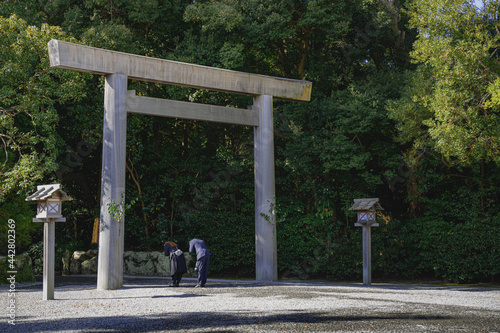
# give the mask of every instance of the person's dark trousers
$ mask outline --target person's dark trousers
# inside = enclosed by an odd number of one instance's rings
[[[198,259],[198,285],[204,287],[206,283],[208,275],[208,271],[210,258],[209,254]]]
[[[179,284],[181,280],[183,273],[176,273],[172,275],[172,284],[175,286],[179,286]]]

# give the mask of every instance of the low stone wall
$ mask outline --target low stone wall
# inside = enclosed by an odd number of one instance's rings
[[[15,278],[15,283],[28,282],[34,282],[35,280],[32,269],[32,261],[28,254],[21,254],[13,258],[9,257],[4,257],[0,258],[0,284],[10,284],[10,281],[6,279],[11,278],[12,274],[7,272],[11,271],[16,271]],[[12,263],[14,266],[10,267]],[[14,259],[14,261],[11,260]]]
[[[131,275],[139,275],[146,276],[150,275],[155,276],[170,276],[169,260],[163,253],[157,252],[136,252],[128,251],[124,253],[124,274]]]
[[[163,252],[153,251],[155,252],[138,252],[128,251],[124,253],[124,261],[123,266],[125,275],[156,276],[170,276],[170,267],[169,258],[165,256]],[[89,250],[87,251],[77,251],[65,253],[62,260],[63,266],[63,275],[81,274],[90,275],[97,274],[97,270],[98,250]],[[188,272],[183,276],[195,276],[194,265],[194,259],[191,253],[184,253],[188,266]]]

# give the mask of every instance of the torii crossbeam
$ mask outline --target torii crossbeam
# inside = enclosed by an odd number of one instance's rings
[[[275,196],[273,120],[272,97],[309,102],[312,88],[312,82],[265,76],[136,55],[102,49],[56,40],[51,40],[48,45],[51,66],[83,72],[105,75],[101,202],[97,288],[104,290],[120,288],[123,284],[123,259],[124,223],[116,221],[108,212],[107,205],[111,202],[121,202],[124,196],[125,188],[126,126],[127,112],[141,113],[152,115],[221,122],[254,126],[255,209],[256,279],[263,281],[277,281],[277,252],[276,229],[274,210]],[[128,78],[136,80],[148,81],[239,94],[252,95],[254,101],[251,109],[247,110],[142,97],[127,92]]]

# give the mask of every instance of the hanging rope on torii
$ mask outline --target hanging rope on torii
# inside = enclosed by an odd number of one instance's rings
[[[148,57],[101,49],[52,39],[48,44],[50,64],[54,67],[105,75],[101,199],[97,288],[106,290],[120,288],[123,283],[123,260],[124,222],[115,220],[108,211],[107,204],[111,202],[122,202],[125,192],[126,119],[129,112],[160,116],[183,118],[254,126],[255,209],[256,269],[256,280],[271,281],[277,280],[277,250],[275,217],[274,213],[275,195],[274,161],[273,114],[272,97],[291,100],[310,101],[312,83],[308,81],[287,79],[240,72],[217,68]],[[127,92],[128,79],[147,81],[253,96],[253,106],[248,110],[136,96],[134,92]]]

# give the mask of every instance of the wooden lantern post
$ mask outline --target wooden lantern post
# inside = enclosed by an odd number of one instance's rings
[[[53,184],[49,185],[43,185],[37,186],[37,191],[33,194],[27,197],[26,201],[37,200],[37,215],[32,222],[44,222],[44,239],[43,262],[43,300],[50,300],[54,299],[54,275],[55,241],[55,222],[65,222],[66,218],[62,217],[62,201],[72,200],[61,188],[61,184]]]
[[[354,226],[361,226],[362,228],[363,263],[363,285],[371,285],[371,227],[380,226],[376,221],[377,211],[384,209],[378,204],[379,198],[369,198],[367,199],[354,199],[354,203],[350,210],[357,210],[357,222]]]

